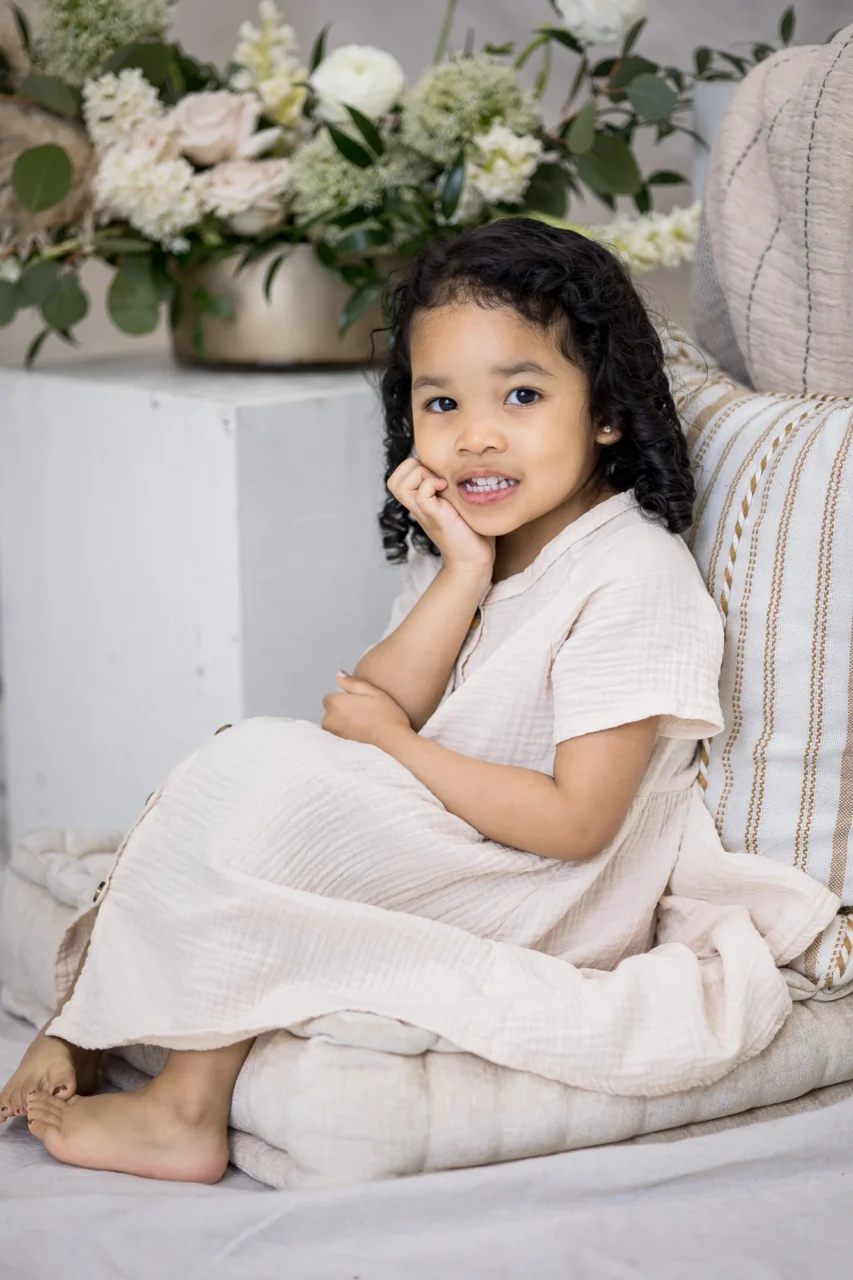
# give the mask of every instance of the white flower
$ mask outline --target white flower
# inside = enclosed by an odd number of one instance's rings
[[[319,97],[319,112],[323,118],[330,121],[345,122],[350,119],[344,105],[352,106],[371,120],[376,120],[387,112],[398,100],[404,87],[405,77],[401,65],[391,54],[370,46],[349,45],[338,49],[321,61],[309,80]]]
[[[15,284],[22,274],[22,268],[18,259],[13,255],[0,259],[0,281]]]
[[[504,125],[493,124],[488,132],[473,138],[474,149],[467,175],[470,184],[488,204],[520,202],[539,161],[543,148],[540,140],[532,136],[519,137]]]
[[[138,68],[120,70],[118,75],[111,73],[86,81],[83,88],[83,113],[89,136],[97,150],[101,150],[123,140],[142,123],[162,116],[164,110],[154,86],[149,83]]]
[[[181,152],[198,165],[210,165],[233,159],[251,159],[269,149],[279,138],[280,130],[276,128],[255,132],[262,108],[257,96],[248,93],[238,94],[225,90],[193,93],[181,99],[170,115],[170,119],[179,132]]]
[[[260,98],[267,116],[285,129],[293,130],[301,123],[303,108],[308,96],[307,84],[308,70],[299,64],[295,33],[292,27],[281,23],[277,7],[269,0],[262,0],[260,7],[261,28],[245,21],[240,28],[240,38],[232,59],[239,66],[231,78],[231,88],[241,92],[252,91]]]
[[[103,222],[113,218],[124,219],[148,238],[178,251],[186,243],[178,234],[200,221],[203,212],[200,178],[189,163],[177,154],[177,136],[167,121],[144,124],[126,143],[109,148],[101,156],[94,182],[95,204]]]
[[[274,74],[257,83],[255,89],[263,105],[265,115],[284,128],[290,130],[296,129],[301,122],[304,105],[308,96],[307,82],[308,74],[305,68],[296,68],[293,72],[281,66]]]
[[[634,23],[645,15],[645,0],[555,0],[555,4],[563,19],[567,29],[584,46],[613,43],[620,40]]]
[[[262,0],[259,9],[261,24],[260,30],[248,21],[242,23],[239,29],[239,38],[232,60],[252,76],[252,87],[265,78],[280,65],[293,63],[297,53],[297,41],[293,27],[282,23],[276,5],[269,0]]]
[[[283,220],[284,212],[284,198],[292,186],[292,171],[290,161],[283,159],[268,159],[259,161],[239,160],[226,162],[216,166],[202,175],[202,198],[206,209],[227,221],[232,230],[240,235],[253,236],[271,229]]]
[[[685,209],[675,208],[669,214],[651,213],[637,217],[619,216],[603,226],[590,229],[593,235],[621,256],[635,273],[640,274],[662,267],[674,267],[693,259],[698,238],[701,204],[696,202]]]

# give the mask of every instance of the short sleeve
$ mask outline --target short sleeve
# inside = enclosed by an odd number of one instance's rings
[[[719,678],[724,644],[721,618],[684,543],[658,526],[659,537],[638,536],[634,545],[608,559],[604,580],[590,590],[563,643],[557,648],[552,667],[555,745],[567,739],[660,715],[659,736],[694,740],[713,736],[724,728],[719,699]]]
[[[402,577],[401,589],[392,604],[391,615],[387,626],[379,640],[384,640],[398,628],[430,585],[441,568],[441,561],[440,557],[410,549],[409,556]]]

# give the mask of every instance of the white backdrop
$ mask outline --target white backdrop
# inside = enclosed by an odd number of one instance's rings
[[[332,23],[329,46],[353,42],[378,45],[396,54],[412,79],[431,58],[445,8],[445,0],[288,0],[279,0],[279,9],[298,32],[306,59],[316,34],[328,20]],[[662,62],[688,66],[693,47],[702,44],[730,48],[739,41],[762,39],[773,41],[785,0],[647,0],[649,23],[641,48]],[[174,15],[175,36],[195,55],[222,65],[231,55],[239,22],[256,14],[257,0],[176,0]],[[454,45],[463,45],[466,31],[473,28],[478,42],[520,39],[537,24],[553,20],[555,15],[546,0],[459,0],[453,36]],[[91,314],[77,330],[86,355],[164,348],[167,339],[162,331],[144,339],[124,339],[104,317],[103,290],[107,272],[96,264],[86,274],[93,301]],[[820,40],[853,19],[853,0],[800,0],[797,39],[806,42]],[[646,280],[654,307],[670,311],[685,323],[689,319],[687,270],[659,272]],[[19,364],[39,322],[24,316],[13,325],[0,331],[0,364]],[[689,173],[689,141],[682,137],[660,152],[660,165]],[[557,109],[567,86],[560,67],[568,71],[573,56],[567,52],[564,60],[558,52],[546,108]],[[44,361],[75,359],[74,352],[53,339],[43,354]],[[683,204],[690,200],[689,188],[672,188],[672,198]],[[19,0],[30,14],[37,8],[36,0]]]

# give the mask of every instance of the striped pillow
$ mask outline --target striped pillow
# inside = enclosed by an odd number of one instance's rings
[[[829,395],[757,393],[744,388],[674,334],[670,344],[672,387],[684,421],[697,480],[698,498],[689,544],[725,620],[726,640],[720,691],[726,729],[703,749],[701,781],[723,843],[729,850],[759,854],[802,868],[853,906],[853,423],[853,400]],[[853,979],[853,910],[834,921],[795,967],[826,993]]]

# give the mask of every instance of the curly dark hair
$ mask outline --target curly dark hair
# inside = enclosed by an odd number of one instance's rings
[[[600,450],[594,479],[617,491],[633,490],[641,509],[677,534],[691,525],[695,491],[685,440],[667,379],[661,340],[628,273],[619,260],[602,245],[579,234],[524,217],[514,217],[461,232],[430,244],[417,255],[406,278],[391,289],[386,301],[390,318],[389,354],[380,385],[385,421],[386,481],[413,450],[410,343],[413,321],[419,312],[467,299],[488,307],[510,307],[529,322],[554,333],[562,353],[587,374],[592,422],[612,425],[622,433],[616,443]],[[387,558],[395,563],[407,560],[409,538],[418,549],[438,554],[437,548],[404,507],[389,494],[378,519]]]

